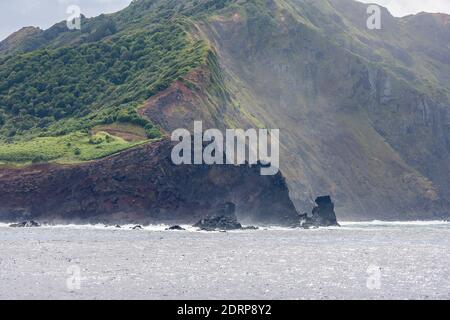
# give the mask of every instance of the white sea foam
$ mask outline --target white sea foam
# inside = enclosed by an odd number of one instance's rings
[[[53,225],[46,224],[42,224],[40,228],[61,229],[68,229],[91,230],[132,230],[137,224],[120,225],[120,229],[114,225],[96,224],[51,224]],[[158,224],[154,225],[141,226],[142,230],[151,231],[164,231],[171,226],[163,224]],[[11,225],[8,223],[0,223],[0,227],[8,227]],[[195,230],[190,226],[181,226],[187,230]]]
[[[441,221],[437,220],[431,221],[390,221],[374,220],[372,221],[358,221],[360,222],[352,221],[344,221],[340,222],[341,226],[347,227],[356,226],[381,226],[385,227],[394,226],[392,227],[399,226],[436,226],[443,225],[441,226],[450,225],[450,221]]]
[[[450,227],[450,221],[388,221],[374,220],[372,221],[344,221],[340,222],[341,227],[336,227],[320,228],[323,230],[335,230],[354,229],[383,228],[406,227],[424,227],[428,226],[441,227]],[[51,225],[43,224],[40,228],[69,229],[92,230],[133,230],[136,224],[122,225],[118,229],[115,225],[107,226],[103,224],[59,224]],[[171,225],[163,224],[157,224],[153,225],[146,225],[142,226],[142,230],[147,231],[151,231],[158,232],[165,231],[172,226]],[[292,228],[273,226],[264,226],[259,228],[259,231],[292,231]],[[180,225],[181,227],[190,232],[202,232],[198,229],[190,225]],[[10,227],[10,223],[0,223],[0,228]],[[234,232],[254,232],[254,230],[242,230]],[[318,229],[310,229],[309,232],[313,231]]]

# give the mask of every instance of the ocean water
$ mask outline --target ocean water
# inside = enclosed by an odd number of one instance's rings
[[[297,299],[450,299],[450,223],[441,221],[423,222],[373,222],[342,222],[342,227],[311,230],[298,230],[278,228],[267,228],[256,231],[216,232],[199,232],[192,228],[185,232],[165,231],[166,226],[154,226],[132,231],[129,226],[118,229],[101,226],[57,226],[28,229],[16,229],[0,224],[0,299]]]

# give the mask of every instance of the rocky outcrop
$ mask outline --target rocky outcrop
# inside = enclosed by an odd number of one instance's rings
[[[306,215],[301,217],[301,223],[302,227],[306,228],[317,227],[322,227],[339,226],[336,215],[334,209],[334,204],[332,201],[330,196],[324,196],[316,198],[315,202],[317,206],[313,208],[311,218]]]
[[[225,203],[218,206],[217,211],[215,216],[211,216],[201,220],[193,226],[199,229],[205,231],[219,231],[242,230],[258,230],[258,227],[251,226],[243,227],[238,221],[238,219],[235,213],[236,207],[234,203]],[[290,226],[295,226],[294,224]]]
[[[165,230],[167,231],[184,231],[186,230],[182,227],[178,225],[177,225],[170,227]]]
[[[11,224],[10,227],[15,228],[33,228],[42,226],[37,222],[35,221],[26,221],[24,222],[23,222],[15,224]]]
[[[227,202],[229,203],[220,204],[217,209],[216,214],[201,220],[193,226],[199,229],[205,231],[215,231],[219,230],[223,231],[236,230],[242,229],[242,225],[239,223],[235,213],[236,207],[234,203]]]
[[[193,226],[197,228],[204,231],[216,231],[220,230],[221,231],[238,230],[242,229],[242,225],[240,224],[235,216],[218,216],[214,217],[209,217],[201,220]]]
[[[313,220],[314,224],[321,226],[339,226],[334,209],[334,204],[332,201],[330,196],[324,196],[322,197],[318,197],[314,202],[318,205],[312,210]]]
[[[110,225],[165,223],[170,225],[179,224],[193,224],[206,217],[235,212],[238,220],[246,223],[271,224],[287,226],[294,225],[298,219],[298,214],[289,196],[289,192],[284,179],[281,174],[274,176],[261,176],[259,167],[221,165],[217,166],[198,165],[174,166],[171,160],[172,143],[168,141],[161,141],[132,149],[105,159],[77,165],[40,164],[23,168],[0,168],[0,221],[19,221],[33,219],[48,223],[98,223]]]

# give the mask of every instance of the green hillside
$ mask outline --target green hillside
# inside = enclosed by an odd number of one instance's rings
[[[136,111],[138,106],[151,96],[165,89],[174,81],[205,63],[209,49],[205,41],[192,39],[186,31],[190,24],[190,17],[224,7],[226,1],[195,1],[191,2],[169,1],[136,1],[128,8],[116,14],[90,19],[83,19],[82,31],[68,31],[62,22],[45,31],[31,32],[29,38],[25,35],[17,42],[7,40],[0,48],[0,100],[0,161],[22,161],[23,157],[14,158],[5,151],[12,149],[7,145],[14,143],[15,148],[26,140],[22,148],[28,148],[33,138],[39,144],[42,140],[38,137],[66,137],[63,139],[53,139],[56,149],[61,147],[60,142],[74,137],[70,134],[77,132],[87,134],[96,126],[117,123],[126,123],[144,127],[149,139],[161,137],[161,131],[148,120],[139,116]],[[35,158],[32,153],[33,148],[29,148],[27,160]],[[53,153],[49,152],[43,159],[55,159]]]

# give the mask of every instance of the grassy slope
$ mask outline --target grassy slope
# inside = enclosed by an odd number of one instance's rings
[[[145,140],[129,142],[121,138],[112,136],[105,132],[100,131],[95,134],[90,134],[79,132],[75,132],[67,135],[55,137],[46,137],[36,138],[30,141],[25,141],[17,143],[7,144],[0,145],[0,163],[9,165],[14,164],[27,165],[27,164],[44,162],[73,163],[98,159],[147,142],[150,140]]]

